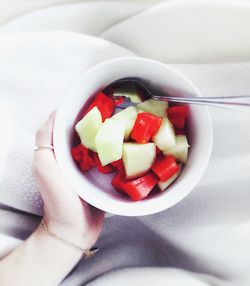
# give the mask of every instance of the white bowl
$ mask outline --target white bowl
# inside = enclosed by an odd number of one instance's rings
[[[177,203],[187,196],[198,183],[203,174],[208,163],[212,147],[212,140],[213,136],[210,116],[207,108],[199,106],[190,105],[190,115],[188,119],[188,138],[191,146],[187,163],[178,179],[167,189],[167,191],[155,193],[143,200],[135,202],[115,191],[110,183],[114,174],[106,175],[97,172],[95,169],[83,175],[79,170],[73,160],[70,152],[75,121],[79,112],[90,96],[102,89],[112,82],[118,79],[128,77],[138,77],[160,91],[164,94],[183,96],[190,94],[197,96],[201,96],[196,87],[185,77],[180,73],[167,65],[151,60],[143,58],[132,57],[130,58],[121,58],[108,61],[95,66],[80,76],[74,83],[59,107],[57,112],[54,129],[54,142],[55,154],[60,168],[64,176],[66,176],[71,185],[73,190],[83,199],[92,205],[104,211],[118,215],[131,216],[138,216],[151,214],[159,212],[169,208]]]

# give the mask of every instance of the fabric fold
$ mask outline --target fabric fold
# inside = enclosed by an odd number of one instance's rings
[[[33,11],[6,24],[0,31],[0,185],[0,205],[0,256],[4,255],[29,235],[39,222],[39,217],[31,214],[42,215],[42,202],[31,174],[30,167],[33,153],[34,133],[52,109],[56,109],[69,87],[79,75],[94,65],[109,59],[127,56],[145,56],[169,64],[187,76],[197,87],[203,96],[226,96],[250,94],[249,78],[250,74],[250,36],[248,27],[250,23],[250,6],[248,1],[191,2],[170,0],[161,4],[142,1],[118,3],[107,2],[75,3]],[[249,204],[250,198],[250,182],[249,178],[250,160],[249,148],[250,144],[250,118],[248,113],[212,108],[210,109],[214,130],[214,147],[209,165],[200,183],[188,197],[177,205],[162,213],[140,218],[130,218],[115,216],[106,218],[104,230],[98,242],[101,251],[91,260],[81,262],[62,284],[66,286],[79,285],[92,281],[89,285],[103,285],[113,279],[124,280],[139,275],[137,281],[145,280],[154,269],[144,269],[145,277],[138,268],[134,272],[128,269],[94,281],[98,276],[119,268],[147,266],[158,266],[166,268],[161,278],[181,283],[179,278],[190,279],[201,285],[219,285],[248,286],[250,282],[249,268],[250,234],[249,228],[250,218]],[[171,267],[180,268],[188,271],[171,272]],[[14,207],[16,211],[6,209],[6,206]],[[159,277],[150,276],[153,280]],[[198,273],[210,274],[204,276]]]

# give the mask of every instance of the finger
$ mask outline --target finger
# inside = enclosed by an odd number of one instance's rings
[[[53,150],[49,149],[42,149],[34,151],[33,165],[32,166],[33,172],[36,178],[40,178],[43,174],[49,182],[49,180],[53,176],[54,178],[54,174],[58,172],[57,164],[55,159]],[[39,129],[36,134],[36,146],[52,145],[53,130],[55,117],[56,112],[52,112],[49,117]]]
[[[36,145],[40,146],[43,145],[48,145],[53,144],[53,140],[52,136],[53,134],[53,130],[55,118],[56,113],[55,111],[51,113],[49,117],[39,129],[36,134]]]

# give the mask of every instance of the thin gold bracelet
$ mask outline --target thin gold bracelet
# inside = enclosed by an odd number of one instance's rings
[[[75,248],[76,249],[81,250],[83,253],[83,258],[87,259],[95,255],[99,250],[99,248],[94,248],[96,247],[89,249],[84,249],[81,247],[69,241],[68,241],[61,237],[49,231],[48,227],[44,219],[44,217],[41,222],[43,229],[47,234],[64,243],[70,246]]]

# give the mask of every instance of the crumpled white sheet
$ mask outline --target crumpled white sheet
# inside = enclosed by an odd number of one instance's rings
[[[0,71],[1,100],[0,111],[0,122],[2,122],[0,129],[4,139],[1,144],[1,153],[3,158],[0,163],[1,192],[0,197],[1,202],[16,208],[38,214],[42,214],[42,206],[39,193],[35,191],[35,187],[30,168],[33,155],[34,135],[36,130],[52,110],[56,109],[61,100],[71,83],[82,73],[90,67],[100,62],[116,57],[133,55],[130,51],[103,40],[75,33],[53,32],[39,34],[11,35],[1,35],[4,44],[0,48],[0,60],[1,64]]]
[[[39,218],[28,214],[42,214],[42,205],[30,172],[30,166],[34,141],[34,132],[50,111],[56,108],[67,88],[77,76],[93,65],[109,58],[136,54],[153,58],[169,63],[189,77],[205,96],[250,94],[249,78],[250,74],[250,33],[248,28],[250,23],[250,6],[248,1],[227,1],[227,4],[217,3],[170,1],[151,7],[152,3],[88,2],[45,8],[20,17],[6,23],[0,30],[0,198],[1,207],[0,222],[0,252],[2,256],[28,235],[39,221]],[[214,129],[214,145],[211,160],[207,170],[200,183],[188,197],[176,206],[160,214],[139,218],[112,217],[106,220],[104,231],[98,243],[102,251],[93,259],[80,263],[75,271],[64,281],[63,285],[79,285],[87,282],[104,273],[118,268],[140,266],[165,266],[178,268],[198,273],[205,273],[215,278],[212,285],[249,285],[250,251],[250,172],[250,114],[218,109],[211,109]],[[130,270],[122,277],[131,277]],[[97,285],[103,285],[101,281],[96,280]],[[204,277],[198,277],[205,282]]]

